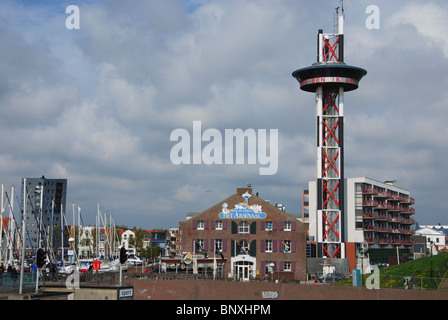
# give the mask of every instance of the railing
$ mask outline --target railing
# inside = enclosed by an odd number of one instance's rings
[[[397,194],[389,193],[388,196],[388,200],[396,201],[400,201],[400,196]]]
[[[369,199],[363,199],[362,201],[362,205],[365,206],[370,206],[377,207],[379,203],[378,201]]]
[[[0,293],[18,293],[20,284],[20,275],[5,274],[0,276]],[[22,288],[24,292],[30,292],[35,289],[36,273],[24,273],[23,277],[23,281]],[[40,281],[42,278],[40,275],[39,277]]]
[[[390,239],[374,237],[367,237],[366,236],[365,241],[370,244],[375,244],[394,245],[412,245],[414,241],[410,240],[398,239]]]
[[[405,196],[400,196],[400,202],[408,204],[415,204],[415,199],[411,197]]]
[[[445,285],[445,278],[439,277],[429,277],[409,276],[387,275],[382,275],[380,269],[380,280],[379,289],[383,289],[390,288],[394,289],[417,290],[441,290],[446,291],[448,290],[448,286]],[[352,278],[339,282],[329,282],[328,285],[335,285],[352,286]],[[366,280],[372,274],[364,274],[362,278],[362,287],[366,287]]]
[[[401,212],[405,214],[415,214],[415,210],[416,209],[412,208],[401,207]]]
[[[362,188],[362,193],[365,194],[377,194],[378,190],[378,189],[371,187],[366,187]]]
[[[374,212],[363,212],[363,219],[371,219],[396,223],[409,224],[414,224],[416,220],[407,218],[401,217],[396,217],[389,214],[386,214],[382,213],[382,214]]]
[[[379,190],[378,188],[370,187],[366,187],[362,188],[362,194],[367,195],[372,195],[377,198],[387,198],[388,200],[397,201],[407,204],[415,204],[415,199],[411,197],[390,192],[391,191]]]
[[[389,196],[390,193],[386,191],[378,191],[376,195],[374,196],[384,198],[390,197]]]

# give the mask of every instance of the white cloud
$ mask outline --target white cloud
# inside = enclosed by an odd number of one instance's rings
[[[432,47],[440,47],[443,51],[446,57],[448,58],[448,35],[446,31],[448,28],[448,8],[445,2],[442,4],[431,2],[426,3],[409,3],[403,6],[403,8],[394,14],[386,21],[386,25],[390,27],[395,27],[401,25],[413,25],[420,34],[430,39]],[[410,39],[407,40],[410,40],[409,44],[410,48],[415,42]]]

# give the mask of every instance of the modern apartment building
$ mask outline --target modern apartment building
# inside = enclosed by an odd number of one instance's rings
[[[364,263],[368,256],[370,264],[377,265],[395,264],[398,260],[406,259],[411,255],[412,237],[413,232],[411,228],[415,223],[413,217],[415,210],[412,206],[415,202],[409,191],[399,187],[396,181],[381,182],[365,177],[345,178],[345,186],[344,213],[343,222],[345,231],[342,246],[343,250],[341,258],[348,258],[350,269],[359,268],[360,261]],[[322,238],[322,232],[328,228],[318,224],[316,204],[318,198],[317,194],[316,181],[310,181],[308,193],[302,198],[308,200],[308,207],[304,201],[303,206],[309,213],[309,238],[311,246],[315,246],[316,257],[322,257],[322,243],[318,242]]]
[[[26,220],[27,236],[29,240],[26,244],[25,248],[29,251],[32,249],[53,247],[55,249],[62,244],[61,225],[61,212],[65,213],[66,205],[67,183],[67,179],[48,179],[43,176],[40,178],[22,178],[21,202],[20,204],[21,210],[25,205],[26,213]]]

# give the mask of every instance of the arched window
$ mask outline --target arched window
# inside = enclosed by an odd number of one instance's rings
[[[249,233],[249,223],[245,221],[243,221],[239,223],[238,228],[238,233]]]

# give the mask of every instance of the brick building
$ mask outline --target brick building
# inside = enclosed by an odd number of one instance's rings
[[[225,259],[225,272],[233,278],[244,281],[255,278],[279,278],[295,280],[306,280],[306,237],[308,229],[308,223],[303,223],[267,202],[252,193],[252,188],[237,188],[237,193],[200,213],[186,220],[179,223],[179,229],[181,244],[181,250],[184,255],[189,253],[199,257],[205,253],[209,258],[221,252]]]

